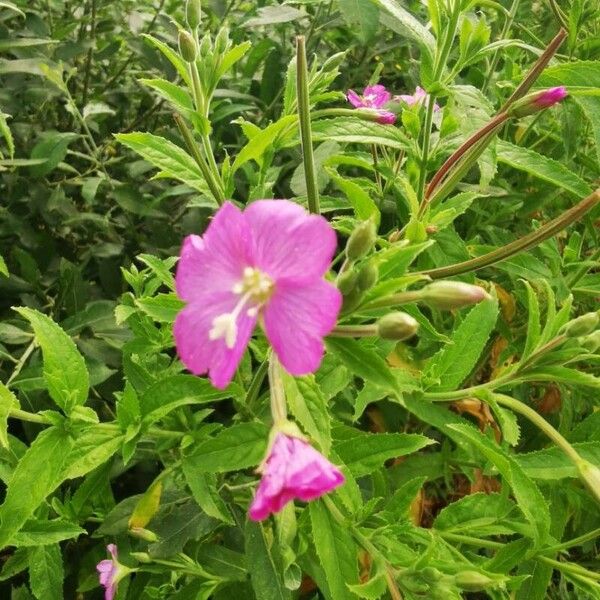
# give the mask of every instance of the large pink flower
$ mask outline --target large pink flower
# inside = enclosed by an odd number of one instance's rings
[[[379,84],[372,86],[368,86],[364,89],[362,97],[353,90],[348,90],[347,97],[348,101],[356,108],[364,108],[376,110],[379,115],[378,121],[383,124],[393,124],[396,119],[396,115],[392,112],[383,109],[382,107],[391,100],[391,95],[384,86]]]
[[[113,600],[116,593],[119,571],[120,566],[117,559],[117,547],[113,544],[108,544],[107,549],[112,558],[103,560],[97,564],[96,568],[99,574],[99,581],[102,586],[105,587],[105,600]]]
[[[214,386],[224,388],[230,382],[259,319],[280,362],[292,376],[314,372],[319,366],[324,352],[323,337],[334,328],[341,305],[341,295],[337,288],[323,278],[329,267],[337,244],[334,230],[323,216],[310,215],[300,206],[288,200],[260,200],[252,203],[243,212],[228,201],[219,209],[203,236],[191,235],[185,238],[176,274],[176,293],[188,304],[177,316],[174,328],[175,341],[179,355],[188,369],[197,375],[208,374]]]
[[[314,500],[341,485],[344,481],[344,477],[340,470],[306,442],[300,438],[278,433],[263,468],[263,475],[249,510],[249,518],[256,521],[265,519],[272,513],[278,512],[289,502],[296,498],[305,501]]]
[[[416,104],[424,104],[428,100],[429,96],[425,90],[419,86],[417,86],[413,95],[404,95],[406,94],[395,96],[394,99],[396,100],[405,102],[408,106],[412,106]],[[437,112],[441,109],[436,102],[434,105],[434,111]]]

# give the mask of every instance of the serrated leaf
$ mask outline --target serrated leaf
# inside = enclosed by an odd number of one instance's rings
[[[185,303],[178,298],[174,293],[159,293],[152,297],[144,298],[140,298],[135,300],[136,305],[142,309],[146,314],[156,321],[167,323],[173,323],[177,315],[184,307]]]
[[[217,478],[213,473],[198,472],[194,467],[193,462],[188,461],[187,457],[182,460],[182,467],[185,478],[195,500],[203,511],[208,515],[231,525],[235,525],[233,519],[227,506],[219,494],[217,487]]]
[[[142,37],[163,54],[176,70],[182,79],[191,90],[192,86],[192,83],[190,74],[187,65],[180,56],[165,43],[150,35],[146,34],[142,34]]]
[[[30,322],[35,334],[36,339],[42,350],[44,366],[43,371],[49,394],[59,407],[68,415],[75,406],[84,404],[87,400],[89,388],[89,374],[84,360],[71,338],[62,330],[60,326],[45,315],[33,309],[22,307],[14,309]]]
[[[10,546],[21,547],[27,547],[47,545],[78,537],[78,536],[87,534],[86,530],[73,523],[68,522],[61,519],[56,519],[47,521],[32,519],[26,522],[17,534],[13,536],[10,542]]]
[[[37,600],[64,600],[63,585],[64,573],[61,550],[59,544],[53,544],[32,548],[29,553],[29,576],[31,589],[34,595]]]
[[[19,408],[19,403],[16,397],[4,384],[0,382],[0,447],[9,448],[8,431],[8,418],[11,410]]]
[[[334,118],[314,120],[312,126],[313,140],[318,141],[325,141],[329,140],[342,143],[375,144],[400,149],[405,149],[409,147],[409,142],[405,135],[399,128],[363,120],[357,117],[338,117]]]

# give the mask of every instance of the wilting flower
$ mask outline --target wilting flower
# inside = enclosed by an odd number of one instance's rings
[[[348,101],[356,108],[365,108],[375,110],[379,116],[377,120],[382,124],[393,124],[396,119],[396,115],[392,112],[383,109],[382,107],[391,100],[391,95],[384,86],[379,85],[369,86],[364,89],[362,97],[353,90],[348,90],[347,97]]]
[[[412,106],[416,104],[424,104],[428,100],[429,96],[425,90],[419,86],[417,86],[413,95],[399,95],[394,97],[395,100],[405,102],[408,106]],[[438,112],[440,109],[439,105],[436,102],[434,105],[434,111]]]
[[[258,320],[264,328],[266,335],[282,365],[294,376],[313,372],[319,367],[324,351],[323,339],[334,327],[341,304],[341,295],[335,286],[324,280],[336,247],[336,235],[327,220],[320,216],[310,215],[300,206],[288,200],[260,200],[252,203],[243,212],[228,201],[219,209],[203,236],[191,235],[185,238],[176,274],[177,294],[188,304],[177,316],[174,328],[175,341],[179,355],[188,369],[198,375],[208,373],[213,385],[222,389],[230,383]]]
[[[263,475],[249,510],[249,518],[256,521],[266,519],[270,514],[278,512],[289,502],[296,498],[305,501],[313,500],[340,486],[344,481],[344,477],[340,470],[336,467],[304,440],[278,432],[275,438],[268,457],[263,466]]]
[[[107,549],[111,556],[111,559],[106,559],[99,562],[96,567],[99,574],[99,582],[105,589],[105,600],[113,600],[116,593],[118,582],[132,570],[122,565],[118,562],[117,547],[113,544],[108,544]]]

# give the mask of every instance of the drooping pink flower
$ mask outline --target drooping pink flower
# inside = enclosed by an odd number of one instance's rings
[[[393,124],[396,119],[396,115],[392,112],[381,108],[391,99],[391,95],[383,85],[378,84],[373,86],[367,86],[363,91],[362,97],[353,90],[348,90],[347,95],[347,100],[356,108],[365,108],[375,110],[378,114],[378,122],[382,124]]]
[[[96,567],[99,574],[99,582],[105,589],[105,600],[113,600],[116,593],[119,571],[120,566],[118,562],[117,547],[113,544],[107,545],[107,551],[111,554],[111,559],[106,559],[99,562]]]
[[[541,92],[535,97],[533,101],[538,107],[543,108],[547,108],[563,100],[568,94],[566,88],[563,86],[556,87],[550,88]]]
[[[413,95],[399,95],[394,97],[395,100],[405,102],[408,106],[412,106],[416,104],[424,104],[428,100],[429,96],[425,90],[419,86],[417,86]],[[434,105],[434,111],[438,112],[440,109],[439,105],[436,102]]]
[[[219,209],[203,236],[191,235],[184,240],[176,275],[176,287],[179,297],[188,304],[177,316],[174,328],[176,346],[180,357],[188,369],[197,375],[208,374],[212,384],[221,389],[229,384],[247,346],[256,324],[260,322],[281,364],[294,376],[313,372],[319,367],[324,351],[323,339],[334,327],[341,305],[341,295],[337,288],[323,278],[329,268],[336,246],[336,235],[327,220],[320,216],[308,214],[301,206],[286,200],[258,200],[250,204],[243,212],[228,201]]]
[[[341,485],[345,479],[341,471],[304,440],[278,432],[263,468],[263,475],[249,510],[249,518],[255,521],[265,520],[270,514],[278,512],[289,502],[296,498],[305,501],[313,500],[327,493]]]

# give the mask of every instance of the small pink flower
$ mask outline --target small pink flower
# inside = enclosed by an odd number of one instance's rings
[[[396,115],[392,112],[383,109],[382,107],[391,100],[391,95],[384,86],[379,84],[372,86],[368,86],[364,89],[362,97],[354,91],[350,89],[347,94],[347,100],[356,108],[365,108],[375,110],[379,115],[378,122],[382,124],[393,124],[396,119]]]
[[[550,88],[541,92],[537,96],[533,101],[535,105],[541,108],[547,108],[563,100],[568,94],[566,88],[563,86],[556,87]]]
[[[229,384],[247,346],[256,324],[260,322],[281,364],[294,376],[313,372],[319,367],[324,351],[323,337],[329,333],[335,325],[341,305],[341,295],[337,288],[323,278],[329,268],[337,242],[335,233],[327,220],[320,216],[310,215],[300,206],[288,200],[258,200],[250,204],[243,212],[228,201],[219,209],[203,236],[191,235],[184,240],[176,276],[177,294],[188,304],[177,316],[174,328],[176,346],[180,357],[188,369],[197,375],[208,374],[214,386],[222,389]]]
[[[278,433],[263,468],[263,475],[249,510],[249,518],[255,521],[265,520],[270,514],[278,512],[289,502],[296,498],[305,501],[313,500],[340,486],[344,481],[343,473],[303,439]]]
[[[105,587],[105,600],[113,600],[116,593],[119,571],[120,566],[117,559],[117,547],[113,544],[108,544],[107,549],[112,558],[103,560],[98,563],[96,567],[99,574],[99,581],[102,586]]]
[[[413,95],[399,95],[394,97],[395,100],[405,102],[408,106],[412,106],[416,104],[424,104],[428,100],[429,96],[425,90],[418,85]],[[438,112],[440,109],[439,105],[436,102],[434,105],[434,111]]]

